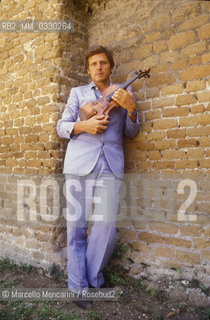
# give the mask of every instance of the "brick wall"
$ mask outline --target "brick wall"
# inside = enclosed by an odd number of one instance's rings
[[[209,44],[210,28],[209,17],[210,3],[203,1],[131,1],[119,1],[107,1],[104,11],[101,7],[94,11],[89,24],[89,44],[98,43],[110,45],[116,54],[116,68],[113,77],[113,81],[125,81],[133,71],[146,68],[151,68],[151,75],[150,79],[136,81],[132,86],[136,96],[142,122],[140,134],[134,139],[125,139],[127,180],[134,186],[131,193],[129,186],[125,198],[129,208],[131,197],[136,197],[132,212],[127,208],[126,217],[119,227],[119,238],[129,245],[130,249],[124,262],[129,271],[136,274],[141,273],[142,269],[142,263],[149,265],[152,273],[158,274],[172,273],[172,269],[182,268],[184,273],[190,277],[195,276],[196,271],[208,281],[210,253],[209,199],[210,147],[210,79],[210,63]],[[197,187],[196,198],[183,209],[189,216],[181,217],[179,209]],[[181,183],[188,185],[181,194]],[[189,220],[181,222],[182,218]]]
[[[130,246],[123,263],[130,273],[140,274],[143,266],[148,265],[152,273],[173,274],[174,269],[181,268],[187,277],[197,277],[208,282],[209,264],[209,238],[210,234],[209,213],[210,124],[210,84],[209,45],[210,27],[209,18],[210,4],[206,1],[179,1],[179,5],[173,1],[162,1],[110,0],[88,2],[89,8],[80,0],[74,5],[69,1],[61,5],[54,1],[50,1],[51,6],[42,1],[25,5],[20,1],[16,7],[6,1],[2,1],[0,5],[5,19],[28,19],[32,16],[38,19],[57,19],[70,18],[76,21],[74,34],[1,34],[0,46],[1,82],[1,118],[0,122],[1,156],[1,238],[4,246],[1,250],[1,255],[9,255],[17,260],[26,255],[31,263],[46,266],[54,262],[65,265],[65,228],[63,219],[49,226],[42,216],[31,226],[26,226],[26,218],[32,219],[26,203],[24,225],[21,229],[15,221],[17,214],[17,179],[32,180],[34,184],[28,186],[28,193],[37,193],[37,197],[34,201],[38,212],[44,207],[42,200],[42,185],[46,185],[46,176],[54,179],[56,192],[62,194],[62,179],[60,175],[66,143],[58,138],[55,131],[55,124],[60,115],[71,87],[86,82],[82,65],[82,56],[87,44],[98,43],[109,46],[114,50],[116,66],[113,76],[113,81],[121,82],[132,76],[133,71],[151,67],[151,79],[138,80],[132,85],[137,101],[137,105],[141,115],[141,130],[138,136],[133,140],[126,138],[125,142],[126,162],[126,174],[122,189],[118,226],[118,237]],[[45,200],[45,207],[65,207],[64,199],[53,205],[54,193]],[[188,213],[183,217],[182,212]]]
[[[83,52],[87,48],[86,21],[81,19],[81,9],[67,1],[48,0],[50,1],[37,0],[29,3],[22,1],[12,1],[2,0],[0,4],[1,20],[74,20],[74,33],[0,33],[0,106],[1,110],[0,121],[0,254],[11,258],[17,261],[25,262],[46,267],[54,263],[65,263],[65,233],[65,223],[47,223],[45,218],[41,217],[42,213],[58,210],[60,203],[53,203],[54,190],[50,196],[49,191],[46,197],[42,197],[43,190],[41,186],[43,181],[50,177],[54,183],[59,183],[58,187],[62,186],[62,179],[59,175],[62,171],[63,159],[67,141],[60,140],[57,135],[55,126],[65,105],[66,99],[72,86],[83,84],[88,80],[84,75],[83,60]],[[18,205],[21,201],[29,196],[31,191],[35,193],[34,201]]]

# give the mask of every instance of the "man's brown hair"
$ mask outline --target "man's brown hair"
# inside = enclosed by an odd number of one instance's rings
[[[109,61],[111,68],[113,68],[115,64],[114,65],[113,55],[112,51],[107,48],[102,46],[98,46],[94,45],[95,46],[91,46],[86,52],[84,60],[85,64],[86,71],[88,69],[89,65],[88,61],[89,57],[93,56],[100,53],[105,53]]]

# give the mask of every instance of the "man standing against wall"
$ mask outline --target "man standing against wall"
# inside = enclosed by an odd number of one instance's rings
[[[72,88],[66,107],[57,125],[57,132],[60,137],[70,139],[66,152],[63,172],[66,177],[67,223],[68,282],[68,289],[77,293],[81,289],[86,290],[93,287],[98,288],[103,286],[105,281],[102,272],[108,261],[113,251],[116,229],[115,225],[119,199],[119,191],[124,172],[123,133],[132,138],[137,135],[139,128],[139,117],[133,95],[130,90],[118,89],[114,94],[113,99],[119,106],[109,115],[96,115],[87,120],[81,121],[78,114],[80,108],[89,102],[99,99],[110,85],[110,76],[114,67],[113,55],[107,48],[100,46],[94,46],[89,49],[85,57],[85,66],[90,77],[91,81],[89,85]],[[90,306],[90,301],[75,301],[79,307],[86,308]],[[87,229],[91,211],[92,211],[92,226],[87,240]]]

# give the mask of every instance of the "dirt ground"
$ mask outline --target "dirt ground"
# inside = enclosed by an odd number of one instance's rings
[[[139,319],[146,320],[166,319],[179,320],[200,320],[209,319],[210,313],[210,309],[206,307],[199,308],[189,305],[183,301],[178,303],[169,298],[166,293],[159,290],[149,289],[146,279],[133,280],[125,275],[122,270],[118,269],[116,274],[112,269],[112,277],[108,279],[111,284],[110,287],[117,288],[118,295],[119,297],[117,301],[94,301],[90,309],[83,310],[79,308],[71,301],[57,301],[43,302],[21,301],[15,302],[9,301],[0,301],[0,320],[19,320],[23,319],[30,320],[48,320],[52,319],[59,320],[98,320],[96,319],[106,320],[110,319],[117,320],[135,320]],[[55,267],[47,271],[22,265],[18,266],[14,264],[10,264],[7,259],[0,264],[0,289],[11,288],[67,288],[67,278]]]

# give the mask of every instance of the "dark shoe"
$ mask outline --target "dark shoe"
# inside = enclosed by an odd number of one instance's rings
[[[99,287],[95,287],[91,285],[88,286],[91,288],[95,288],[93,289],[102,288],[110,288],[110,286],[108,282],[106,281]]]
[[[110,288],[110,286],[108,282],[106,281],[99,287],[102,288]]]
[[[85,301],[80,300],[76,300],[75,302],[74,300],[74,304],[76,304],[79,308],[86,309],[90,308],[92,305],[92,301],[84,300]]]

